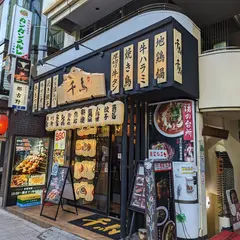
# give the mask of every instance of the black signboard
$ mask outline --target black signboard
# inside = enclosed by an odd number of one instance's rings
[[[76,214],[77,214],[76,199],[74,191],[73,183],[73,179],[71,171],[69,167],[61,166],[59,166],[57,173],[50,176],[50,178],[45,197],[43,201],[43,203],[41,211],[40,216],[43,216],[53,220],[56,220],[59,209],[60,204],[62,208],[62,210],[67,211],[72,213],[73,212],[64,209],[63,206],[62,199],[66,199],[74,201],[75,203]],[[43,210],[45,205],[45,203],[50,203],[56,205],[58,205],[57,211],[54,218],[47,216],[43,214]]]
[[[133,179],[132,188],[131,194],[129,200],[129,209],[130,209],[136,212],[145,213],[145,188],[144,169],[144,163],[141,161],[140,161],[136,163],[135,176]]]
[[[31,61],[29,60],[17,57],[16,61],[16,65],[14,77],[14,82],[20,83],[28,85],[29,83],[30,74],[31,68]]]

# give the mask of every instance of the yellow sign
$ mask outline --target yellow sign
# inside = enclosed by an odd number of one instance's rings
[[[52,82],[52,78],[48,78],[46,81],[46,86],[45,101],[45,109],[47,109],[51,107],[51,92]]]
[[[65,74],[63,83],[59,86],[57,91],[58,99],[58,105],[62,105],[74,102],[93,98],[94,97],[102,97],[106,96],[105,78],[104,74],[100,73],[89,73],[85,72],[81,69],[74,67],[73,67],[68,74]]]
[[[119,93],[120,89],[120,50],[116,51],[111,54],[111,83],[110,90],[111,90],[113,94],[115,94]]]
[[[167,81],[167,33],[165,30],[165,32],[155,35],[154,40],[154,79],[157,79],[157,83],[163,83]]]
[[[173,46],[174,50],[174,81],[178,82],[178,83],[182,84],[182,34],[178,31],[175,29],[173,30],[174,38]]]
[[[133,88],[133,64],[134,48],[133,44],[124,48],[124,63],[123,82],[124,90],[127,91],[134,89]]]
[[[57,75],[53,77],[53,81],[52,92],[52,100],[51,107],[53,108],[57,107],[57,97],[58,81],[58,75]]]
[[[148,87],[149,85],[149,39],[146,39],[138,43],[138,83],[139,83],[141,88]]]
[[[37,109],[38,103],[38,97],[39,87],[39,83],[35,83],[34,86],[33,101],[32,113],[33,111],[34,113]]]

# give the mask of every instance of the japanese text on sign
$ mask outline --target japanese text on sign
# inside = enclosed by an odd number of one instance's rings
[[[154,79],[158,80],[157,81],[157,83],[163,83],[167,81],[167,32],[164,32],[157,35],[155,35],[154,40]]]
[[[13,98],[12,96],[11,104],[14,109],[25,110],[27,109],[27,104],[28,92],[29,88],[28,85],[16,83],[14,83],[13,88],[13,94],[12,92]]]
[[[111,54],[111,90],[113,94],[115,94],[119,93],[120,89],[120,50],[116,51]]]
[[[46,109],[50,108],[51,104],[51,95],[52,79],[50,78],[49,77],[46,81],[46,87],[45,102],[45,109]]]
[[[125,91],[132,90],[133,88],[133,62],[134,52],[134,48],[133,44],[124,48],[124,69],[123,80],[123,84]]]
[[[167,160],[168,158],[168,154],[167,150],[149,150],[149,158],[152,159]]]
[[[32,113],[33,111],[34,113],[37,109],[38,103],[38,97],[39,87],[39,83],[35,83],[34,86],[33,101]]]
[[[45,84],[45,80],[44,80],[40,82],[39,98],[38,110],[41,111],[44,107],[44,98]]]
[[[174,43],[173,41],[174,47],[173,45],[174,49],[174,81],[178,82],[178,83],[182,84],[182,37],[181,33],[174,29]]]
[[[138,43],[138,83],[139,83],[141,88],[146,87],[149,85],[149,38]]]
[[[164,162],[160,163],[156,163],[154,164],[154,168],[155,172],[157,172],[168,171],[172,169],[171,163],[169,162]]]
[[[184,140],[192,140],[194,139],[193,122],[193,107],[191,102],[187,102],[185,103],[184,104],[184,110],[183,114],[184,122]]]
[[[58,107],[57,106],[57,96],[58,80],[58,75],[57,75],[53,77],[53,81],[52,92],[52,105],[51,103],[52,108]]]

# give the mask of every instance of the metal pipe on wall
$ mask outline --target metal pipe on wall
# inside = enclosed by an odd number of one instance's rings
[[[128,115],[128,100],[127,96],[124,100],[124,119],[123,130],[122,147],[122,151],[121,170],[121,239],[125,239],[125,238],[127,234],[126,228],[127,218],[127,176],[128,178],[127,171],[127,165],[128,159],[127,150],[127,135]]]

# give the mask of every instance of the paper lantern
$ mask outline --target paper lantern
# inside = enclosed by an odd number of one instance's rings
[[[117,125],[122,125],[124,121],[124,104],[120,101],[115,101],[114,103],[113,101],[112,108],[112,124]]]
[[[7,115],[2,114],[1,116],[0,114],[0,134],[3,135],[5,134],[8,128],[9,120]]]
[[[83,127],[87,126],[87,118],[88,110],[87,112],[88,108],[86,107],[85,107],[81,109],[80,114],[80,126]]]
[[[53,113],[51,114],[50,115],[49,130],[50,131],[54,131],[55,129],[55,119],[56,115],[57,114]]]
[[[47,114],[49,115],[46,115],[45,126],[46,131],[50,131],[50,118],[51,114]],[[1,116],[1,115],[0,114],[0,116]]]
[[[78,136],[82,136],[95,135],[97,132],[97,127],[86,127],[88,128],[83,128],[77,129],[77,134]]]
[[[88,184],[87,187],[87,193],[85,197],[85,200],[89,202],[93,201],[94,197],[93,193],[94,195],[94,185],[92,184]]]
[[[74,110],[71,110],[67,112],[66,125],[65,129],[73,129],[74,114]]]
[[[75,109],[73,115],[73,129],[79,128],[80,126],[80,119],[81,109]]]
[[[95,117],[95,125],[98,126],[103,126],[104,124],[104,105],[102,104],[101,104],[97,105],[97,107]]]
[[[60,118],[60,130],[65,130],[67,125],[66,126],[67,118],[68,111],[63,111],[62,113],[61,111]]]
[[[61,125],[60,119],[61,117],[61,113],[63,112],[58,112],[54,114],[56,115],[55,118],[55,124],[54,128],[55,130],[59,130]]]
[[[96,154],[96,140],[94,139],[86,139],[82,140],[77,140],[76,143],[76,147],[75,151],[76,155],[80,156],[89,157],[94,157]]]
[[[95,121],[97,107],[95,106],[91,106],[88,108],[88,112],[87,125],[91,127],[95,126],[95,123],[96,119]]]
[[[111,114],[112,116],[112,104],[110,101],[108,104],[107,102],[104,106],[104,125],[111,125],[112,123],[111,118],[112,120]]]

